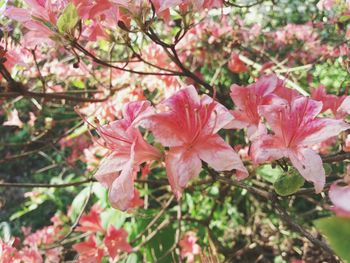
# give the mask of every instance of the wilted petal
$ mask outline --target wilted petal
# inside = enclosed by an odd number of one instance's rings
[[[173,148],[167,153],[166,158],[166,169],[169,181],[173,191],[176,197],[180,198],[183,190],[187,184],[190,179],[196,176],[200,173],[202,165],[200,159],[196,153],[190,152],[183,148]]]
[[[322,161],[321,157],[315,152],[308,148],[301,148],[294,152],[290,152],[289,157],[293,165],[306,180],[314,183],[316,193],[320,193],[323,189],[326,179]]]

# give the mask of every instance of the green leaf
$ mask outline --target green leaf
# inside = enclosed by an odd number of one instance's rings
[[[283,173],[282,169],[279,167],[278,166],[273,168],[271,165],[263,165],[257,169],[257,174],[261,175],[262,177],[262,178],[271,183],[274,183]]]
[[[122,227],[125,221],[131,215],[128,215],[128,214],[115,209],[109,209],[101,213],[101,217],[102,225],[106,230],[110,224],[118,228]]]
[[[341,16],[338,21],[338,22],[343,23],[349,20],[350,18],[350,16],[346,15],[342,16]]]
[[[129,255],[126,261],[126,263],[135,263],[140,262],[139,258],[138,258],[137,254],[133,253]]]
[[[60,33],[64,33],[71,32],[79,21],[79,18],[77,10],[74,4],[72,3],[71,3],[67,5],[60,16],[57,21],[57,26],[58,30]]]
[[[332,166],[330,164],[326,163],[323,164],[323,165],[325,172],[326,175],[330,175],[332,172]]]
[[[6,8],[7,0],[0,0],[0,10],[2,13],[5,8]],[[1,14],[0,16],[1,18]]]
[[[350,219],[346,218],[336,217],[330,217],[328,218],[324,218],[314,221],[314,223],[321,233],[325,235],[329,241],[330,245],[339,256],[344,260],[350,263]]]
[[[281,174],[274,183],[273,185],[276,192],[278,194],[282,196],[287,196],[292,194],[296,192],[303,186],[305,181],[303,177],[293,168],[285,174]]]
[[[71,212],[71,218],[73,222],[77,217],[80,212],[83,208],[83,206],[90,194],[90,186],[87,186],[75,197],[72,203]]]

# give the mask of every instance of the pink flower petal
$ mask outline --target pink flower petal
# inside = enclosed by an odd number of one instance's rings
[[[341,212],[342,215],[346,215],[350,216],[350,186],[348,185],[344,186],[340,186],[336,183],[333,183],[329,191],[329,196],[331,200],[335,207],[335,211],[337,212]]]
[[[166,158],[166,169],[169,181],[173,191],[176,197],[180,198],[183,190],[187,184],[190,179],[196,176],[200,173],[202,165],[201,161],[197,154],[186,151],[186,149],[182,148],[173,148],[167,153]]]
[[[298,150],[298,152],[290,152],[289,157],[293,165],[306,180],[314,183],[316,193],[320,193],[325,185],[326,178],[321,157],[317,153],[312,150],[308,148],[303,148]]]
[[[196,148],[199,158],[209,164],[213,168],[217,171],[229,171],[235,169],[240,171],[247,176],[249,175],[247,170],[244,166],[242,161],[237,153],[233,150],[231,146],[226,143],[219,135],[214,135],[207,139],[205,144],[197,146]]]

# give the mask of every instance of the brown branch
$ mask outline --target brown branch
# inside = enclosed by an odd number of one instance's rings
[[[70,237],[71,236],[78,225],[81,218],[88,204],[91,197],[92,191],[92,182],[94,181],[90,181],[89,191],[88,195],[85,200],[82,206],[81,210],[73,224],[71,226],[69,232],[65,235],[59,240],[52,244],[51,244],[43,249],[48,250],[61,246],[63,241],[64,241]]]
[[[166,70],[170,72],[147,72],[139,71],[113,65],[105,61],[98,58],[91,53],[78,43],[77,42],[73,42],[72,44],[74,48],[75,48],[80,51],[85,55],[91,58],[95,63],[108,67],[116,69],[123,71],[137,74],[142,75],[146,75],[165,76],[181,76],[181,72],[177,72],[169,70]]]
[[[107,100],[108,100],[109,96],[106,97],[101,99],[86,98],[74,96],[69,96],[64,94],[56,93],[43,93],[33,92],[27,90],[20,92],[6,92],[0,93],[0,97],[3,98],[11,98],[21,96],[32,98],[42,98],[46,100],[59,100],[63,99],[68,101],[77,102],[92,102],[90,103],[103,102]],[[16,83],[16,85],[20,85],[23,86],[23,84]],[[14,89],[11,86],[10,84],[10,89]]]
[[[253,194],[257,195],[266,199],[272,201],[272,205],[277,209],[278,214],[283,221],[289,225],[291,229],[301,234],[305,237],[311,242],[315,245],[320,247],[324,249],[327,253],[333,257],[335,257],[333,250],[324,242],[320,240],[315,237],[292,219],[284,208],[280,204],[278,197],[274,193],[270,193],[260,189],[245,184],[231,179],[220,176],[216,176],[217,180],[225,183],[245,189],[249,192]]]
[[[35,65],[39,76],[39,78],[42,84],[43,89],[43,93],[46,93],[46,83],[45,79],[42,74],[40,69],[39,64],[37,60],[36,52],[36,48],[32,50],[31,51]]]
[[[291,229],[301,234],[305,237],[316,246],[320,247],[327,252],[330,256],[335,257],[335,255],[332,249],[324,242],[315,237],[301,226],[298,223],[294,222],[290,215],[287,212],[280,204],[277,197],[274,197],[272,201],[272,205],[274,206],[282,220],[289,225]]]
[[[60,184],[40,183],[18,183],[0,182],[0,188],[8,187],[15,188],[32,188],[36,187],[41,188],[61,188],[73,186],[77,186],[92,182],[97,182],[97,180],[93,178],[91,178],[86,180],[75,182]],[[143,184],[144,183],[153,184],[151,183],[164,184],[165,182],[166,181],[158,180],[135,180],[135,182]]]
[[[33,187],[40,188],[63,188],[73,186],[77,186],[82,185],[88,183],[94,182],[97,180],[90,178],[92,179],[89,179],[82,181],[67,183],[59,184],[55,184],[35,183],[10,183],[4,182],[6,183],[0,183],[0,188],[8,187],[15,188],[35,188]]]
[[[0,74],[5,78],[8,83],[9,87],[8,87],[10,92],[6,92],[0,93],[0,97],[14,97],[21,96],[35,98],[43,98],[46,100],[64,99],[66,100],[78,102],[101,102],[105,101],[110,97],[108,96],[102,99],[88,98],[84,98],[73,96],[69,96],[64,94],[48,93],[41,93],[29,91],[29,89],[22,83],[18,82],[14,80],[9,72],[4,65],[5,64],[0,63]]]
[[[327,163],[338,162],[346,160],[350,160],[350,152],[340,152],[338,153],[326,156],[322,156],[322,159],[324,163]]]
[[[261,0],[248,4],[244,5],[240,5],[232,2],[230,1],[226,1],[223,3],[227,6],[231,6],[239,8],[249,8],[260,4],[264,2],[266,0]]]

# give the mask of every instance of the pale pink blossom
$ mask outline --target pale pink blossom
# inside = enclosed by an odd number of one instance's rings
[[[341,186],[336,182],[334,183],[333,183],[329,191],[329,196],[334,206],[331,210],[335,211],[338,216],[350,217],[350,201],[349,203],[350,197],[350,186],[349,184]]]
[[[264,105],[259,107],[259,113],[265,117],[274,134],[265,134],[256,139],[252,145],[251,150],[252,159],[256,163],[261,163],[276,160],[285,157],[289,158],[293,165],[306,180],[313,182],[317,193],[321,192],[325,183],[325,172],[322,163],[321,157],[314,151],[310,147],[327,139],[336,136],[341,132],[348,129],[349,125],[340,120],[325,118],[318,118],[317,116],[320,112],[322,108],[322,103],[316,101],[305,97],[294,99],[290,105],[287,103],[283,105]]]

